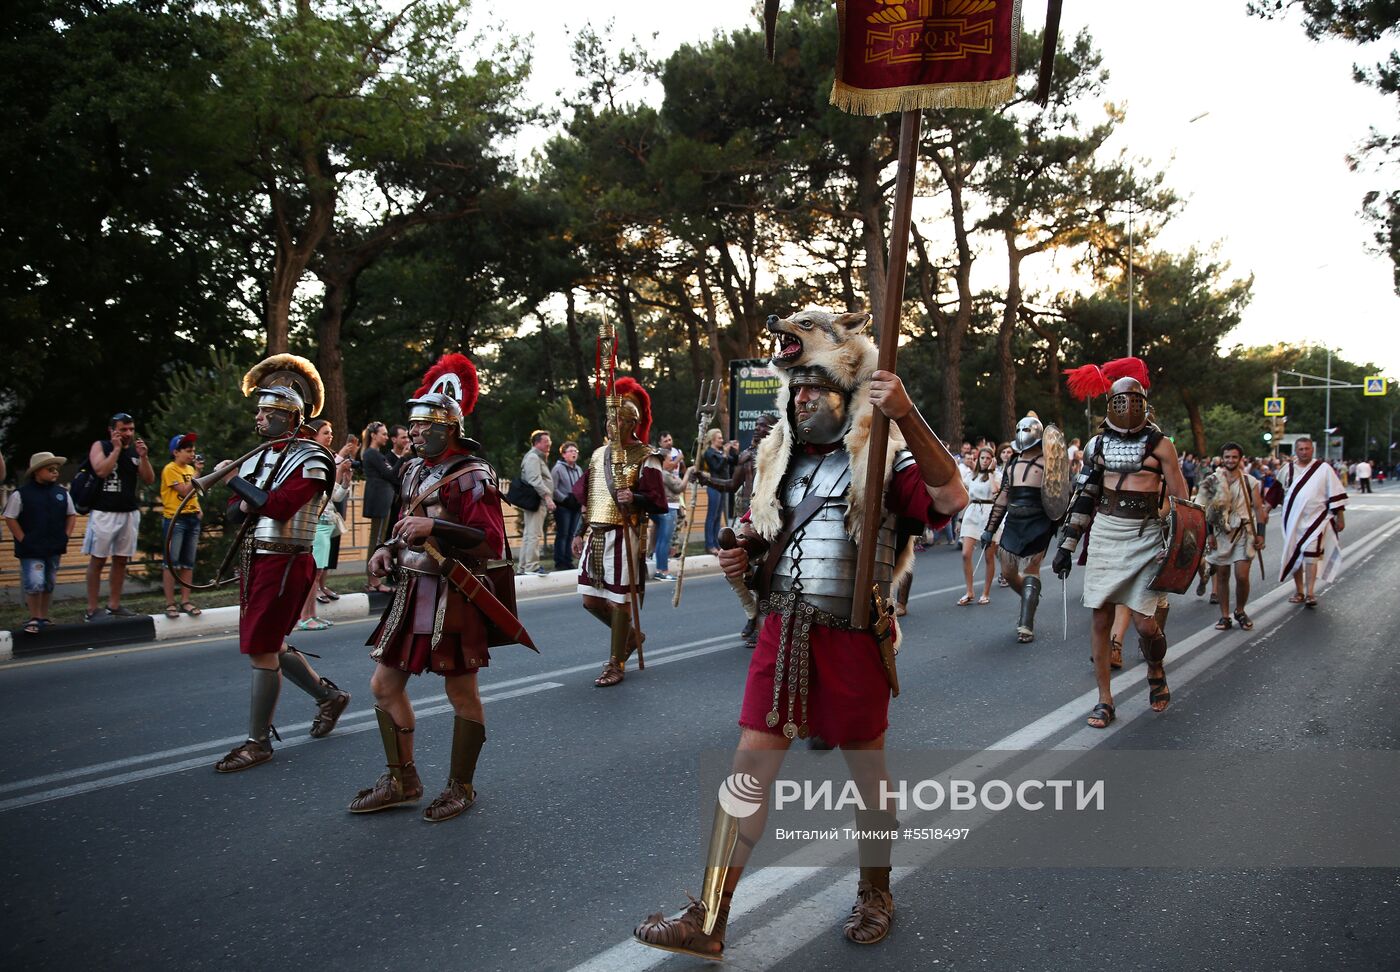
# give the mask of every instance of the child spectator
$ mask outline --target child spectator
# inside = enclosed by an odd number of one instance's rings
[[[57,483],[60,468],[67,459],[46,451],[32,455],[25,481],[10,497],[2,513],[14,541],[16,557],[20,560],[22,584],[30,617],[23,627],[25,633],[36,634],[51,622],[48,616],[55,574],[76,523],[76,512],[67,489]]]
[[[180,504],[193,488],[192,481],[203,467],[202,457],[195,456],[196,437],[193,433],[173,436],[168,446],[173,460],[163,467],[160,483],[160,492],[164,521],[163,537],[166,554],[162,575],[167,617],[174,619],[183,611],[194,618],[203,612],[191,599],[192,573],[195,565],[198,541],[201,530],[201,509],[197,495],[180,510]],[[177,606],[174,597],[174,587],[177,576],[181,586],[182,602]]]

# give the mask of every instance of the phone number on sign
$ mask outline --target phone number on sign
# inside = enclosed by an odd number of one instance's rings
[[[901,831],[901,838],[908,840],[958,840],[967,838],[970,834],[970,828],[906,828]]]

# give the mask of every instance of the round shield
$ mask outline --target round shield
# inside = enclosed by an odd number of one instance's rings
[[[1063,432],[1054,424],[1046,424],[1043,431],[1042,450],[1044,465],[1044,478],[1041,488],[1042,502],[1046,515],[1053,520],[1059,520],[1067,511],[1070,503],[1072,482],[1067,444]]]

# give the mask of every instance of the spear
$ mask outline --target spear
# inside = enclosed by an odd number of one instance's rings
[[[922,112],[916,109],[902,112],[895,193],[883,314],[878,333],[878,369],[894,373],[896,365],[900,316],[904,292],[917,151],[921,135]],[[876,408],[872,415],[865,484],[865,508],[861,512],[861,541],[857,549],[851,628],[860,631],[868,627],[873,586],[874,560],[878,544],[874,542],[882,521],[885,467],[888,444],[888,418]]]
[[[673,596],[673,608],[679,606],[685,573],[686,559],[700,486],[699,467],[704,446],[704,433],[719,408],[720,380],[701,380],[699,399],[696,412],[698,424],[693,467],[695,474],[686,521],[686,529],[680,553],[680,564]]]

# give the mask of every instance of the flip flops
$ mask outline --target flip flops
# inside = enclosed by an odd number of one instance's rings
[[[970,594],[964,594],[956,603],[960,606],[970,605],[974,603],[974,597]]]

